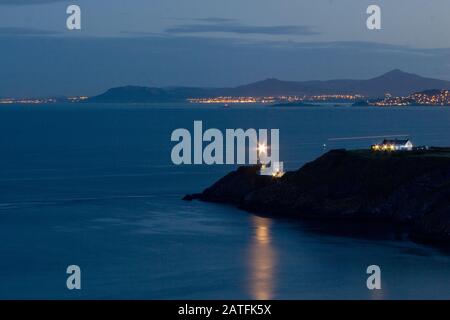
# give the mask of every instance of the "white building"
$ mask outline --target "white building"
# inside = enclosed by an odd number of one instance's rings
[[[376,144],[372,146],[372,150],[379,151],[411,151],[414,147],[412,142],[408,139],[384,139],[382,143],[380,144]]]

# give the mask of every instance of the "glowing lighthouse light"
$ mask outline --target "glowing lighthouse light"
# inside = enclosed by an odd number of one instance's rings
[[[267,146],[266,144],[260,143],[258,146],[258,150],[259,154],[267,154]]]

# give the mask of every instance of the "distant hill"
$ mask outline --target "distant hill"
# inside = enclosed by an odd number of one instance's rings
[[[368,96],[380,96],[384,90],[384,92],[388,92],[396,96],[406,96],[415,92],[436,89],[450,89],[450,81],[428,78],[413,74],[403,72],[397,69],[387,73],[379,77],[366,81],[365,84],[367,87]],[[373,88],[371,92],[370,88]]]
[[[141,103],[164,102],[175,102],[184,101],[192,96],[199,97],[207,96],[207,95],[214,90],[209,89],[193,88],[158,88],[152,87],[130,86],[125,86],[123,87],[111,88],[104,93],[97,96],[92,97],[87,100],[88,102],[111,103]]]
[[[256,96],[264,92],[267,95],[310,95],[333,94],[361,94],[368,97],[383,97],[385,93],[389,93],[395,96],[406,96],[412,93],[432,89],[450,89],[450,81],[440,80],[422,77],[414,74],[406,73],[397,69],[384,74],[378,77],[367,80],[348,80],[343,79],[339,80],[317,81],[283,81],[275,79],[269,79],[251,84],[238,87],[231,90],[237,95],[241,95],[245,96],[249,95]]]
[[[347,79],[320,81],[286,81],[275,79],[269,79],[232,88],[191,88],[187,87],[157,88],[130,86],[120,87],[111,89],[100,95],[88,99],[89,102],[106,102],[111,103],[115,102],[130,103],[153,102],[177,102],[184,101],[188,98],[198,98],[224,96],[253,96],[257,97],[268,96],[295,95],[349,94],[360,94],[369,97],[381,97],[388,93],[397,96],[406,96],[415,92],[436,89],[450,89],[450,81],[428,78],[406,72],[396,69],[380,76],[366,80],[355,80]]]
[[[430,89],[432,90],[427,90],[415,93],[412,95],[424,95],[433,96],[443,94],[445,94],[446,90],[447,91],[449,90],[437,89]]]

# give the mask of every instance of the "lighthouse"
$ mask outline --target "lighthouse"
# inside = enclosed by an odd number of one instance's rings
[[[257,163],[260,167],[259,171],[259,175],[270,176],[274,177],[275,178],[279,178],[283,176],[284,174],[283,162],[277,161],[273,161],[271,160],[269,164],[265,161],[261,161],[261,159],[266,160],[268,157],[268,146],[264,143],[259,143],[257,149]]]

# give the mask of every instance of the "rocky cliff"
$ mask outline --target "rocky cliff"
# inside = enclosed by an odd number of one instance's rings
[[[201,193],[187,196],[186,200],[198,199],[208,201],[230,203],[249,211],[277,215],[286,215],[291,217],[325,219],[343,219],[375,221],[387,221],[397,224],[404,224],[410,226],[410,236],[416,240],[446,244],[450,244],[450,149],[433,148],[418,152],[376,153],[366,150],[352,151],[334,150],[327,153],[296,171],[288,172],[281,178],[258,176],[258,167],[242,167],[224,177]]]

